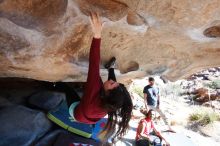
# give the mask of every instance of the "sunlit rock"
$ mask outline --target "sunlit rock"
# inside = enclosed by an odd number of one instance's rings
[[[206,68],[220,66],[219,16],[220,12],[220,0],[200,1],[201,0],[188,1],[171,0],[155,1],[140,0],[138,1],[128,0],[49,0],[45,1],[41,0],[30,0],[26,1],[18,0],[0,0],[0,58],[1,64],[0,77],[22,77],[48,81],[85,81],[87,76],[88,64],[88,57],[92,34],[88,16],[90,11],[97,11],[105,22],[102,35],[101,56],[101,76],[106,79],[107,73],[103,66],[113,55],[117,58],[117,74],[119,77],[119,81],[125,81],[137,77],[148,75],[163,75],[165,79],[175,80],[188,77],[191,74]]]

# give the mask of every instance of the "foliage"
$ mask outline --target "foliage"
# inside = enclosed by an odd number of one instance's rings
[[[133,86],[132,89],[133,92],[137,94],[141,97],[144,98],[143,89],[143,87],[137,86]]]
[[[189,116],[189,120],[193,122],[199,122],[200,124],[200,125],[204,126],[210,123],[213,123],[215,121],[220,121],[220,117],[219,113],[215,112],[212,110],[208,108],[203,108],[205,107],[197,109],[194,113],[193,113]]]
[[[190,121],[197,121],[201,119],[202,118],[202,114],[198,113],[195,113],[191,114],[189,118],[190,118]]]
[[[184,91],[180,85],[178,84],[172,83],[167,84],[162,90],[161,88],[161,95],[167,96],[171,95],[176,96],[176,97],[181,96]]]
[[[208,87],[212,89],[220,89],[220,80],[218,78],[217,80],[211,81],[211,82],[204,85],[204,86]]]

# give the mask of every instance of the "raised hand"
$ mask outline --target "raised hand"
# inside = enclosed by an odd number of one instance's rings
[[[103,23],[101,21],[99,14],[95,12],[90,12],[90,21],[93,33],[95,38],[101,38],[101,34]]]

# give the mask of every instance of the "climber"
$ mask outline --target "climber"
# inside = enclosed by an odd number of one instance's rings
[[[116,132],[115,137],[124,135],[128,127],[129,122],[131,117],[132,107],[132,101],[130,96],[126,88],[123,84],[117,82],[114,72],[114,66],[116,59],[115,57],[112,57],[109,62],[105,66],[105,68],[108,69],[108,80],[103,83],[100,76],[100,67],[99,69],[100,61],[100,54],[101,32],[103,27],[103,23],[101,21],[98,13],[91,13],[90,17],[90,21],[93,33],[93,37],[89,57],[89,64],[88,75],[86,84],[84,92],[82,98],[77,103],[78,95],[72,90],[70,94],[70,90],[66,92],[69,95],[74,95],[71,97],[67,96],[67,103],[69,106],[69,111],[74,120],[84,123],[89,124],[94,124],[102,118],[108,115],[108,120],[106,125],[104,129],[106,131],[111,131],[116,128],[117,123],[118,125],[118,129]]]

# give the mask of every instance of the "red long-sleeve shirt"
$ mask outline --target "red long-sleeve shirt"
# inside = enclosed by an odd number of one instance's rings
[[[101,108],[101,104],[100,91],[103,84],[100,77],[99,67],[100,61],[100,47],[101,39],[99,39],[93,38],[90,50],[89,61],[89,67],[87,80],[86,87],[84,94],[78,106],[75,108],[74,113],[74,117],[75,117],[77,121],[90,124],[94,124],[95,123],[102,118],[107,114],[105,110]]]

